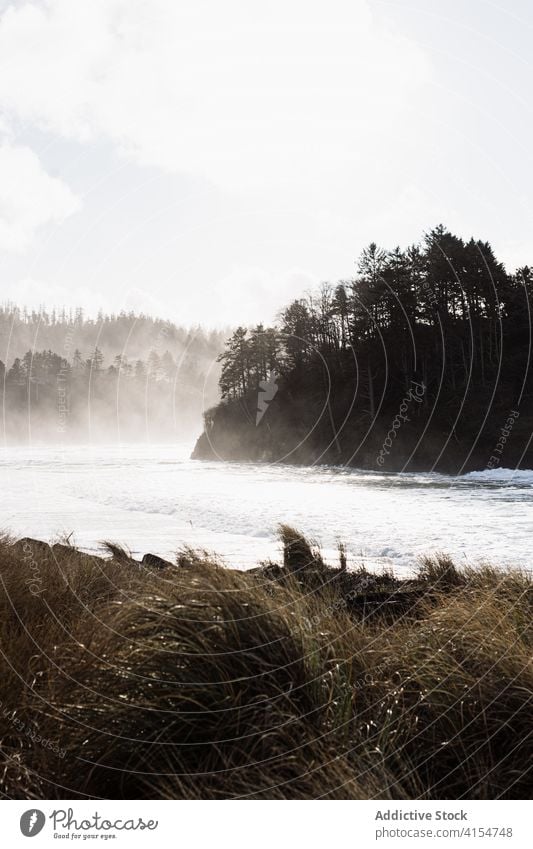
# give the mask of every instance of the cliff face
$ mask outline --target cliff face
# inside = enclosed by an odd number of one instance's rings
[[[533,454],[529,446],[531,411],[513,411],[504,400],[492,409],[484,423],[488,404],[478,394],[465,401],[435,400],[422,383],[411,382],[397,398],[383,402],[379,411],[372,418],[366,410],[351,408],[340,387],[327,398],[302,386],[300,393],[283,385],[258,422],[256,393],[241,399],[226,401],[209,411],[204,431],[197,441],[191,458],[202,460],[243,461],[310,465],[317,464],[345,465],[385,472],[412,471],[437,471],[452,474],[488,468],[509,467],[532,468]]]

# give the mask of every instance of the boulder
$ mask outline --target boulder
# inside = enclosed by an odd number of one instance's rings
[[[36,557],[50,557],[51,553],[51,547],[48,542],[26,537],[20,539],[13,543],[11,547],[16,555],[24,559],[33,559]]]
[[[143,557],[142,561],[142,565],[148,567],[148,568],[163,569],[174,566],[171,562],[151,553],[146,553]]]

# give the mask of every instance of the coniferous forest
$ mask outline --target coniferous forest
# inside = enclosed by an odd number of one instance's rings
[[[10,440],[58,440],[101,438],[155,439],[186,438],[196,429],[207,399],[213,403],[218,397],[216,360],[225,334],[221,331],[206,332],[199,328],[185,329],[167,321],[129,312],[116,315],[99,314],[95,319],[85,317],[82,310],[28,312],[9,305],[0,309],[0,400],[3,410],[0,434]]]
[[[205,431],[199,438],[193,456],[199,458],[265,460],[270,462],[343,464],[387,470],[436,470],[454,473],[475,469],[532,466],[529,419],[533,411],[531,369],[531,301],[533,293],[533,272],[528,266],[509,273],[486,241],[460,238],[441,225],[425,235],[420,243],[404,249],[385,250],[372,243],[360,254],[354,279],[328,284],[291,303],[281,312],[276,327],[236,328],[221,356],[221,403],[205,412]]]

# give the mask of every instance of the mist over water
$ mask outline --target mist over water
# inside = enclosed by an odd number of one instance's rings
[[[12,444],[44,442],[51,444],[145,442],[192,440],[201,431],[203,411],[219,400],[217,357],[223,346],[225,331],[182,327],[166,320],[132,312],[86,317],[81,309],[74,311],[41,309],[36,313],[9,304],[0,307],[0,439]]]
[[[533,471],[497,470],[471,473],[458,478],[436,474],[391,474],[336,467],[299,467],[237,463],[202,462],[189,460],[192,443],[62,446],[4,446],[0,452],[0,525],[15,536],[26,535],[51,540],[72,532],[71,543],[96,552],[102,539],[124,543],[137,556],[149,551],[170,557],[183,544],[218,552],[229,565],[247,568],[266,558],[280,555],[275,530],[279,522],[292,524],[323,546],[329,559],[335,559],[337,540],[346,541],[351,565],[365,564],[370,567],[392,566],[401,572],[409,569],[420,555],[444,550],[461,562],[488,560],[496,564],[527,565],[531,524],[533,517]]]

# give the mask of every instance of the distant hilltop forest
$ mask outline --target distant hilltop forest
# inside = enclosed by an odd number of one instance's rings
[[[122,437],[130,439],[187,437],[197,429],[207,402],[213,404],[219,397],[217,383],[220,371],[215,362],[228,332],[182,328],[170,322],[130,312],[86,318],[81,309],[68,312],[30,311],[7,305],[0,308],[0,399],[3,411],[0,435],[8,439],[65,439]]]
[[[533,420],[531,365],[533,270],[526,266],[510,274],[496,257],[489,242],[458,237],[441,225],[426,234],[420,244],[386,251],[373,243],[360,254],[355,278],[321,286],[319,290],[288,304],[275,327],[236,328],[221,356],[221,402],[206,412],[204,430],[197,443],[192,457],[312,464],[316,463],[343,464],[392,471],[438,470],[455,474],[474,469],[533,466],[531,443]]]

